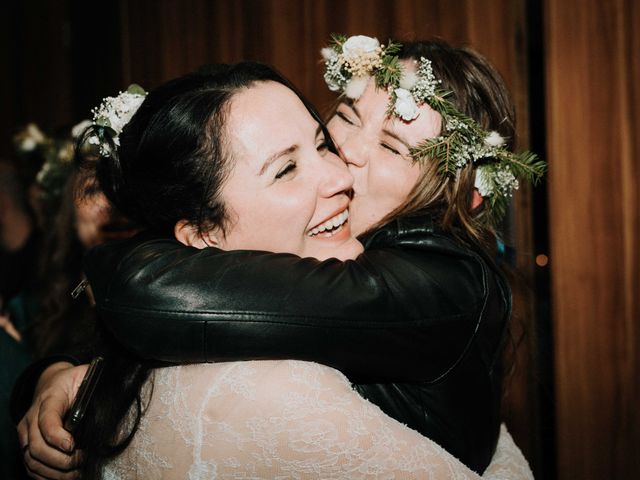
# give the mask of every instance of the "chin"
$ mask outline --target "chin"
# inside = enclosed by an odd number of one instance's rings
[[[322,261],[332,258],[335,258],[341,261],[352,260],[354,259],[364,251],[362,244],[354,238],[352,238],[342,244],[329,247],[320,248],[316,248],[312,251],[308,252],[310,256]]]

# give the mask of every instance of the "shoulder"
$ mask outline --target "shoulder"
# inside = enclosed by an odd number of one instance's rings
[[[480,248],[464,243],[438,226],[433,217],[428,215],[398,218],[375,230],[367,233],[363,240],[368,258],[379,265],[384,265],[388,250],[394,251],[394,271],[403,278],[403,285],[411,281],[408,277],[414,277],[414,281],[425,289],[432,289],[439,292],[443,300],[451,300],[452,304],[465,309],[482,303],[495,292],[497,284],[503,287],[506,282],[502,274],[489,255]],[[398,268],[399,259],[403,259],[406,268]]]

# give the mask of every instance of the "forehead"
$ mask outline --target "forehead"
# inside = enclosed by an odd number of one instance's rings
[[[314,132],[318,124],[295,93],[280,83],[269,81],[257,83],[235,95],[231,102],[227,122],[227,129],[231,146],[235,153],[254,155],[265,157],[279,148],[285,148],[298,143],[307,135],[309,131]]]
[[[391,98],[384,89],[377,88],[374,81],[370,81],[364,93],[354,104],[364,121],[381,132],[386,131],[394,133],[411,145],[415,145],[425,139],[437,136],[441,129],[441,116],[425,103],[419,106],[420,115],[414,120],[407,122],[392,114],[388,114]]]

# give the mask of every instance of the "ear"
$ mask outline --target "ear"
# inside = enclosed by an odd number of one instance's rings
[[[218,247],[219,243],[218,239],[214,231],[211,231],[203,233],[199,232],[198,228],[184,219],[177,221],[174,227],[174,235],[176,239],[185,245],[201,249],[208,247]]]
[[[480,194],[477,188],[474,188],[472,196],[471,209],[474,210],[483,204],[484,200],[484,199]]]

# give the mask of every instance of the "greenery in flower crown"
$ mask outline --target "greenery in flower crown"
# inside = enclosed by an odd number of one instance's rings
[[[357,99],[362,95],[370,78],[375,78],[376,86],[384,89],[391,95],[387,114],[396,115],[408,123],[419,116],[419,105],[425,103],[442,116],[443,131],[438,137],[426,139],[410,151],[414,161],[435,160],[442,175],[455,175],[458,170],[471,162],[476,164],[476,186],[480,194],[488,199],[491,220],[496,223],[505,215],[513,191],[519,187],[519,180],[537,184],[547,167],[534,153],[528,151],[517,154],[507,149],[503,138],[496,132],[487,132],[474,120],[460,111],[447,98],[451,94],[440,87],[440,81],[434,75],[430,61],[424,57],[419,60],[415,74],[404,71],[397,55],[402,45],[390,41],[386,47],[373,38],[362,36],[347,37],[333,34],[330,46],[322,50],[326,68],[324,77],[331,91],[342,91],[348,98]]]
[[[35,181],[39,188],[39,200],[49,215],[56,211],[61,200],[65,185],[73,170],[74,140],[79,128],[83,128],[87,125],[83,122],[74,127],[69,134],[57,136],[50,136],[42,132],[35,123],[30,123],[16,133],[13,139],[17,154],[27,162],[36,164],[39,168],[35,177]]]

